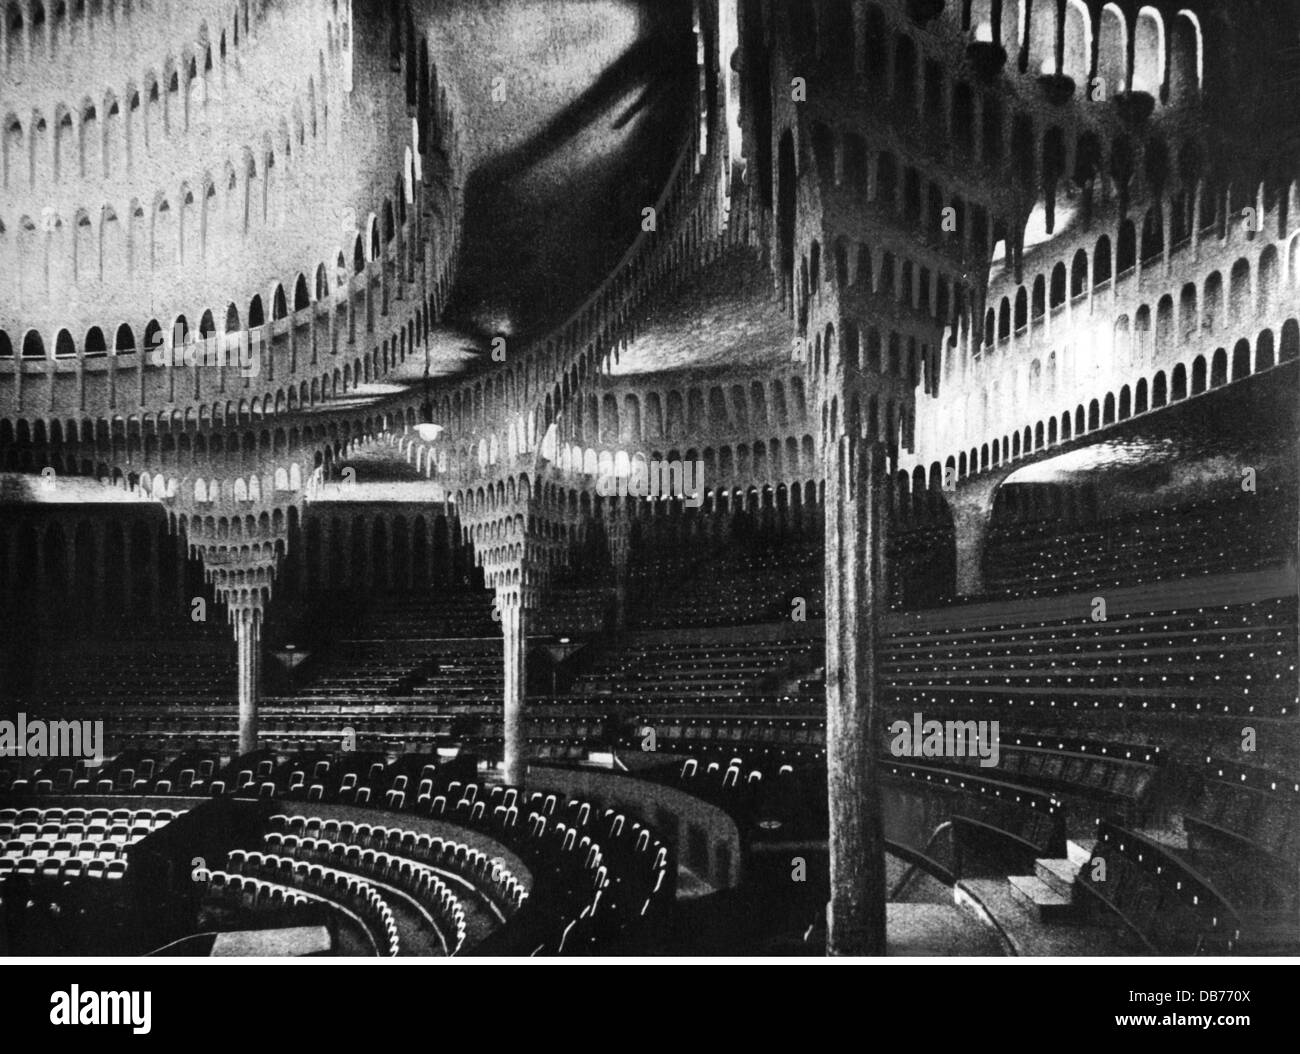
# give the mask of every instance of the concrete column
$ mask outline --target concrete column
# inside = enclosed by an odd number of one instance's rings
[[[879,746],[875,656],[877,606],[879,481],[883,475],[879,446],[849,435],[836,440],[827,474],[826,559],[826,607],[827,755],[830,828],[829,842],[830,886],[827,949],[830,955],[884,955],[886,950],[886,894],[883,828],[875,759]]]
[[[504,779],[508,785],[523,787],[526,777],[528,748],[525,719],[526,659],[526,616],[519,591],[497,593],[503,634],[504,656],[504,688],[503,741]]]
[[[948,501],[953,518],[956,554],[956,590],[959,596],[977,596],[984,591],[983,559],[996,490],[1018,466],[1014,462],[1001,466],[999,470],[986,472],[976,477],[962,481],[957,489],[948,493]]]
[[[954,503],[953,511],[956,546],[956,591],[961,596],[975,596],[984,593],[983,558],[988,528],[988,517],[972,506],[961,503]]]
[[[243,611],[236,614],[236,634],[238,673],[238,720],[239,754],[246,754],[258,748],[258,728],[257,709],[260,697],[261,681],[260,613],[253,611]]]

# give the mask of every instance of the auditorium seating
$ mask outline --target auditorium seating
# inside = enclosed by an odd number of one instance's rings
[[[397,828],[283,816],[272,820],[272,829],[266,836],[266,851],[362,874],[382,883],[392,884],[412,895],[437,918],[449,955],[460,951],[468,941],[475,944],[520,907],[528,895],[525,887],[499,860],[457,841]],[[289,833],[294,828],[325,833],[332,824],[336,838]],[[473,904],[478,897],[495,908],[490,911]],[[458,879],[463,880],[454,886],[444,879]]]
[[[1293,539],[1297,512],[1295,491],[1273,489],[1150,509],[1069,528],[1054,520],[1007,524],[992,529],[987,546],[984,577],[992,595],[1036,597],[1084,589],[1128,587],[1142,583],[1203,575],[1251,571],[1284,564]]]
[[[1147,815],[1164,760],[1158,747],[1057,737],[1022,735],[1009,736],[999,733],[999,764],[995,767],[982,766],[982,758],[976,754],[942,759],[938,764],[1044,790],[1063,803],[1087,804],[1090,813],[1101,813],[1125,823],[1134,823]]]
[[[296,889],[250,876],[237,874],[221,870],[208,870],[200,872],[197,880],[204,883],[210,898],[224,901],[230,906],[254,913],[260,909],[275,910],[305,907],[311,903],[310,898]]]
[[[1123,879],[1107,888],[1080,869],[1077,899],[1158,951],[1235,952],[1263,947],[1266,924],[1296,906],[1295,772],[1226,763],[1219,745],[1247,719],[1281,730],[1295,717],[1296,609],[1294,597],[1236,600],[1218,578],[1204,603],[1118,603],[1094,622],[1083,559],[1036,564],[1022,552],[1023,582],[998,587],[1011,601],[910,609],[933,592],[925,562],[892,568],[895,609],[879,639],[881,725],[878,770],[887,801],[914,803],[925,838],[891,833],[891,852],[948,884],[973,875],[1004,880],[1085,848]],[[593,801],[494,783],[502,731],[500,630],[483,595],[433,603],[391,594],[309,656],[292,690],[265,698],[259,709],[260,751],[239,756],[230,697],[191,693],[182,668],[169,698],[149,680],[139,699],[114,691],[68,695],[87,718],[105,716],[118,740],[105,765],[9,758],[0,763],[0,785],[25,804],[63,793],[261,798],[278,810],[261,843],[240,848],[208,881],[213,901],[241,911],[300,910],[329,901],[358,920],[345,947],[387,954],[581,954],[641,946],[648,921],[665,918],[676,892],[676,860],[702,874],[711,852],[691,834],[674,846],[647,827],[663,817],[625,815]],[[585,764],[590,756],[652,754],[665,760],[638,774],[725,810],[745,833],[745,852],[783,839],[822,845],[827,837],[825,648],[819,587],[797,553],[786,576],[773,549],[742,543],[732,555],[709,548],[635,569],[630,631],[583,640],[569,689],[529,697],[525,720],[534,766]],[[127,874],[127,851],[156,821],[129,815],[0,817],[0,872],[55,879],[99,878],[106,889]],[[915,715],[1002,720],[999,765],[984,768],[977,757],[899,758],[889,755],[888,721]],[[605,583],[573,583],[551,595],[531,627],[535,635],[594,632],[612,599]],[[1169,556],[1161,579],[1257,566],[1194,561],[1190,539],[1155,516],[1132,527],[1152,548],[1116,550],[1148,567]],[[890,539],[901,566],[950,528],[913,524]],[[530,869],[528,886],[473,838],[490,838]],[[803,576],[807,624],[791,619],[792,580]],[[363,810],[373,821],[330,819],[329,808]],[[1206,758],[1202,771],[1187,773],[1188,759]]]
[[[611,694],[619,698],[651,696],[737,696],[781,674],[805,669],[817,659],[822,647],[817,639],[806,636],[763,640],[708,641],[694,640],[635,641],[601,656],[593,668],[572,687],[575,695]]]
[[[464,637],[491,637],[500,635],[499,624],[491,618],[492,601],[489,591],[449,592],[442,590],[390,593],[382,596],[367,614],[363,623],[367,638],[377,640]]]
[[[824,718],[819,716],[796,718],[718,712],[716,700],[710,700],[707,706],[696,706],[693,701],[685,710],[666,701],[657,706],[646,705],[639,709],[624,744],[629,749],[640,749],[648,730],[653,730],[657,750],[686,753],[743,747],[748,754],[768,759],[791,760],[824,756],[825,744]],[[745,698],[745,710],[776,715],[789,710],[789,700]]]
[[[1111,913],[1152,950],[1165,954],[1227,954],[1233,952],[1243,937],[1243,921],[1239,912],[1210,880],[1164,845],[1124,828],[1104,822],[1098,825],[1092,856],[1079,872],[1078,884],[1103,911]]]
[[[550,636],[586,637],[601,633],[607,624],[614,600],[614,588],[606,584],[554,586],[540,610],[531,613],[528,630],[531,636]]]
[[[264,852],[255,878],[337,902],[361,919],[383,955],[403,951],[387,919],[402,920],[401,908],[386,907],[376,882],[402,889],[450,921],[451,951],[470,938],[483,939],[482,915],[456,908],[467,894],[454,888],[457,880],[483,893],[486,909],[511,924],[487,935],[492,948],[522,954],[579,954],[627,937],[673,893],[672,856],[667,846],[639,821],[588,802],[541,791],[522,796],[517,789],[458,778],[452,769],[437,772],[437,759],[414,756],[387,764],[376,756],[279,757],[267,750],[233,759],[210,776],[209,793],[262,797],[266,787],[278,789],[297,772],[330,782],[330,798],[347,800],[346,774],[354,771],[366,779],[363,789],[382,792],[350,799],[381,817],[407,810],[498,839],[519,854],[533,872],[532,895],[504,865],[459,839],[425,837],[409,828],[381,823],[328,826],[329,821],[287,813],[273,821],[266,848],[277,859],[268,866]],[[14,868],[37,873],[45,860],[22,849]],[[119,833],[131,838],[135,813],[123,809]],[[126,873],[115,853],[102,872],[109,878]],[[420,775],[428,782],[394,794],[400,780]],[[269,897],[271,888],[251,887],[238,895]],[[345,877],[355,863],[369,879]],[[131,786],[114,787],[112,794],[131,794]],[[238,857],[224,871],[239,875]],[[30,821],[41,819],[40,809],[32,811]],[[329,770],[314,768],[329,760]]]
[[[773,622],[790,618],[795,598],[804,599],[806,619],[824,618],[822,568],[818,546],[798,542],[777,548],[737,543],[698,554],[657,560],[651,564],[633,566],[629,571],[629,592],[637,598],[630,624],[641,628],[675,629]]]
[[[1065,846],[1064,813],[1060,802],[1048,793],[1018,784],[965,772],[957,773],[946,771],[943,767],[921,763],[905,763],[890,759],[881,762],[882,778],[910,787],[924,786],[926,794],[936,794],[943,807],[937,816],[974,830],[973,841],[980,842],[992,839],[1004,842],[1030,859],[1063,855]]]
[[[900,631],[892,635],[882,667],[882,684],[888,705],[939,705],[957,702],[1092,709],[1121,706],[1140,709],[1286,716],[1296,709],[1296,602],[1292,597],[1231,606],[1110,614],[1105,621],[1092,621],[1085,606],[1076,618],[1025,620],[1012,618],[976,627]]]
[[[1246,764],[1207,757],[1194,801],[1184,816],[1189,857],[1237,902],[1257,910],[1282,913],[1300,911],[1300,793],[1300,779]]]
[[[161,628],[159,637],[149,637],[149,626],[139,626],[139,636],[115,643],[108,634],[74,645],[67,643],[41,653],[36,675],[28,689],[19,695],[19,703],[39,701],[43,706],[70,707],[92,702],[100,706],[166,704],[189,700],[197,702],[233,699],[234,659],[223,635],[206,632],[195,634],[170,622]]]
[[[1200,793],[1184,819],[1193,845],[1202,842],[1208,846],[1230,852],[1245,853],[1257,861],[1268,860],[1294,871],[1300,864],[1300,782],[1294,777],[1239,763],[1207,757]]]
[[[181,809],[29,806],[0,809],[0,875],[11,873],[36,875],[48,878],[70,879],[84,877],[119,881],[126,874],[129,847],[161,829],[181,814]]]
[[[288,857],[236,850],[231,852],[227,865],[229,874],[256,878],[300,891],[313,899],[318,898],[360,922],[366,931],[376,954],[396,957],[401,950],[397,924],[390,904],[373,884],[347,872]]]

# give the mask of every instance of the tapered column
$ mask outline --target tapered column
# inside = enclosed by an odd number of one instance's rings
[[[966,597],[982,595],[985,589],[983,570],[983,560],[989,520],[982,510],[963,503],[953,503],[956,556],[956,590],[958,595]]]
[[[528,748],[525,718],[526,662],[526,614],[518,591],[497,593],[503,634],[504,662],[503,758],[505,782],[513,786],[523,786],[526,778]]]
[[[258,705],[260,700],[261,678],[260,613],[255,611],[241,611],[236,613],[236,632],[238,672],[238,689],[239,753],[243,754],[256,750],[258,745]]]
[[[876,760],[879,749],[875,654],[880,537],[877,487],[883,473],[880,448],[864,439],[849,435],[836,440],[828,467],[825,526],[826,548],[826,662],[830,893],[827,948],[830,955],[884,955],[886,950],[886,894],[883,829]]]
[[[997,469],[985,471],[977,476],[964,480],[953,490],[947,491],[947,500],[954,524],[956,567],[956,592],[959,596],[970,597],[982,595],[986,589],[983,567],[987,541],[992,521],[993,506],[998,488],[1017,467],[1012,464],[1004,464]]]

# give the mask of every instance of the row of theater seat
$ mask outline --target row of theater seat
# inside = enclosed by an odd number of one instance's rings
[[[1243,935],[1242,917],[1226,896],[1192,866],[1159,842],[1117,825],[1100,822],[1090,860],[1080,870],[1077,881],[1080,887],[1108,912],[1117,917],[1152,950],[1166,954],[1226,954],[1235,951]]]
[[[606,694],[622,699],[642,696],[743,695],[756,684],[789,671],[805,668],[814,663],[823,649],[821,642],[808,636],[793,636],[768,640],[707,641],[632,641],[615,652],[607,653],[573,686],[572,693],[578,696]]]
[[[491,618],[492,598],[487,590],[456,592],[435,589],[430,591],[390,593],[382,597],[367,614],[362,623],[368,638],[377,640],[499,636],[501,626]],[[354,622],[349,625],[348,636],[355,636],[356,631]]]
[[[1247,854],[1255,859],[1270,858],[1293,868],[1300,866],[1300,779],[1207,756],[1200,793],[1184,819],[1192,839],[1224,851]]]
[[[227,871],[213,872],[213,885],[219,885],[224,875],[240,875],[275,883],[321,899],[332,905],[337,905],[359,919],[365,927],[377,954],[396,957],[401,950],[397,926],[391,907],[373,884],[351,873],[291,858],[257,853],[245,854],[237,850],[228,855]]]
[[[99,878],[118,880],[126,874],[128,849],[133,844],[161,829],[182,813],[180,809],[121,809],[46,806],[0,809],[0,879],[8,874],[29,875],[50,879]]]
[[[198,880],[204,883],[208,899],[219,902],[243,912],[254,913],[262,909],[279,910],[287,908],[304,907],[312,903],[311,899],[297,890],[255,877],[236,874],[220,870],[209,870],[199,872]]]
[[[529,894],[525,884],[499,859],[454,838],[445,838],[397,826],[389,827],[295,815],[277,814],[271,818],[266,843],[292,849],[293,845],[312,841],[332,847],[341,847],[341,854],[348,858],[380,853],[398,856],[460,875],[483,892],[505,917],[519,910]],[[490,792],[490,799],[507,809],[516,807],[516,795],[504,791],[500,796]],[[476,788],[467,791],[465,801],[478,794]]]
[[[170,628],[164,636],[124,642],[121,647],[57,645],[43,653],[29,684],[18,693],[20,704],[34,698],[55,705],[75,704],[90,700],[107,702],[122,701],[217,700],[232,697],[231,683],[237,669],[227,641],[206,637],[188,641],[178,618],[178,627]],[[160,647],[154,642],[160,639],[168,643]],[[152,646],[138,646],[145,640]]]
[[[1096,920],[1122,923],[1154,952],[1177,954],[1275,953],[1300,946],[1295,914],[1298,904],[1294,864],[1283,856],[1286,847],[1274,845],[1271,861],[1284,866],[1270,874],[1258,874],[1258,862],[1248,863],[1167,844],[1106,818],[1088,824],[1091,859],[1080,869],[1077,881]],[[1024,861],[1062,857],[1065,846],[1065,804],[1049,791],[1024,783],[1019,775],[1009,774],[1005,780],[953,769],[943,762],[912,763],[886,760],[881,763],[881,779],[897,786],[914,800],[918,794],[930,803],[925,812],[927,825],[949,820],[968,831],[968,844],[985,848],[1002,842]],[[787,823],[807,819],[809,811],[825,807],[825,782],[804,783],[788,763],[775,772],[754,768],[740,756],[708,755],[686,759],[672,778],[675,785],[726,807],[755,830],[771,826],[786,840],[816,832],[790,830]],[[1131,745],[1073,742],[1074,754],[1098,756],[1104,747],[1118,765],[1149,765],[1157,761]],[[928,857],[936,873],[964,866],[940,841],[911,858]],[[1268,779],[1276,794],[1289,803],[1300,794],[1300,783]]]
[[[1294,490],[1266,489],[1176,506],[1148,509],[1072,528],[1052,520],[996,526],[989,536],[984,574],[991,594],[1031,598],[1087,588],[1112,588],[1200,575],[1249,571],[1284,564],[1294,543],[1292,527],[1296,521],[1296,496]]]
[[[880,667],[884,699],[891,705],[967,702],[1098,708],[1104,706],[1285,716],[1296,710],[1296,599],[1280,598],[1227,606],[1112,614],[1105,620],[1092,621],[1083,611],[1078,618],[1011,620],[962,629],[942,628],[896,632],[889,637]]]
[[[0,858],[0,881],[8,874],[36,876],[45,879],[69,880],[79,878],[100,878],[114,881],[124,879],[127,869],[127,861],[120,859],[87,858],[83,855],[68,857],[44,856],[33,854],[13,856],[6,849],[6,854]]]
[[[806,619],[823,618],[823,570],[818,546],[806,543],[779,547],[733,544],[714,550],[683,555],[657,553],[653,562],[635,562],[629,571],[629,594],[639,599],[630,624],[644,628],[671,629],[750,624],[788,619],[793,611],[792,600],[802,598]]]
[[[382,887],[387,884],[409,895],[432,922],[448,955],[460,952],[469,934],[465,908],[450,886],[430,867],[398,855],[375,850],[362,850],[346,843],[271,834],[267,836],[265,857],[288,857],[294,860],[330,867],[372,879]],[[260,854],[249,852],[250,859]]]
[[[320,780],[346,766],[359,775],[359,787],[378,796],[367,804],[395,811],[412,810],[470,828],[514,846],[541,880],[542,900],[526,896],[513,877],[478,853],[463,853],[444,842],[439,856],[451,872],[469,879],[506,915],[521,924],[503,936],[492,934],[497,946],[525,952],[581,951],[627,932],[673,895],[673,866],[668,848],[638,821],[580,800],[565,801],[560,795],[535,792],[523,800],[517,789],[449,778],[434,760],[415,758],[392,764],[361,758],[274,758],[260,753],[211,768],[203,786],[191,785],[190,793],[255,795],[264,784],[295,772]],[[165,771],[171,767],[163,757],[154,757],[156,770]],[[410,831],[403,831],[391,848],[400,848]],[[413,781],[434,779],[438,780],[423,789]],[[138,765],[143,751],[134,751],[131,764]],[[372,828],[369,849],[379,852]],[[354,900],[367,895],[349,886]],[[131,792],[130,783],[112,792]]]
[[[343,641],[329,647],[326,658],[317,662],[308,681],[295,694],[304,699],[334,699],[376,702],[390,696],[419,697],[436,696],[441,702],[480,702],[492,699],[502,676],[502,658],[499,647],[491,647],[485,642],[451,639],[429,640]]]

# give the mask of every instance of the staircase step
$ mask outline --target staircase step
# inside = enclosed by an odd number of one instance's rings
[[[1007,880],[1014,895],[1035,913],[1042,922],[1055,922],[1066,921],[1076,915],[1076,909],[1071,898],[1063,896],[1051,888],[1046,882],[1035,876],[1009,876]]]
[[[1082,866],[1066,858],[1057,858],[1053,859],[1035,859],[1035,875],[1056,893],[1072,901],[1075,880]]]
[[[1067,857],[1071,862],[1076,864],[1081,868],[1090,859],[1095,843],[1095,839],[1069,839],[1067,843]]]

